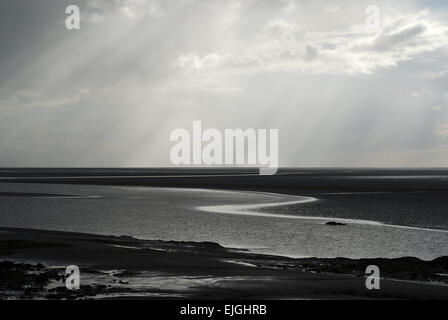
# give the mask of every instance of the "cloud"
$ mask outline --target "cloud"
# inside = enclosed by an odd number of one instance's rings
[[[187,68],[196,69],[200,70],[206,68],[212,68],[218,65],[224,59],[220,55],[215,53],[211,53],[207,54],[201,57],[196,53],[192,52],[187,54],[181,54],[175,62],[175,66],[182,68]]]
[[[87,0],[85,13],[87,16],[87,21],[95,23],[100,23],[107,19],[117,19],[116,15],[121,16],[131,19],[140,16],[146,15],[159,18],[163,16],[164,12],[162,4],[159,0],[116,0],[112,1],[98,0]]]
[[[414,25],[406,26],[400,30],[394,26],[389,26],[380,33],[379,36],[374,39],[373,45],[369,48],[373,50],[386,51],[395,50],[398,48],[402,48],[403,43],[405,48],[409,43],[411,41],[420,35],[424,34],[427,29],[426,24],[422,23],[418,23]]]
[[[293,23],[280,19],[270,20],[260,33],[256,33],[251,37],[251,41],[245,41],[235,42],[234,50],[210,53],[202,56],[194,52],[179,58],[185,62],[176,64],[182,67],[193,66],[197,69],[215,68],[232,69],[239,72],[289,70],[297,71],[307,74],[351,74],[358,73],[365,74],[372,73],[379,69],[393,67],[399,63],[413,58],[420,54],[437,50],[448,45],[448,25],[430,17],[428,9],[414,14],[402,14],[389,18],[383,29],[375,33],[365,24],[355,25],[344,31],[302,31],[303,27],[298,23]],[[203,63],[210,60],[214,62]]]
[[[312,45],[308,45],[305,50],[305,52],[304,57],[303,55],[304,60],[309,61],[315,60],[318,56],[318,50],[314,47]]]
[[[68,105],[72,105],[80,102],[88,96],[91,91],[87,88],[83,88],[69,94],[58,95],[41,91],[36,91],[22,90],[15,92],[4,92],[0,101],[0,109],[5,110],[9,109],[9,110],[49,108],[62,108]]]

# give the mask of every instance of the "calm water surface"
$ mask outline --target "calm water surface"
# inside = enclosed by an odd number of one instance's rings
[[[0,226],[59,230],[114,235],[130,235],[141,238],[151,239],[195,241],[213,241],[229,247],[247,248],[256,252],[302,257],[314,256],[323,257],[391,257],[412,256],[429,259],[448,254],[448,225],[446,215],[436,215],[432,218],[426,214],[416,218],[420,209],[409,210],[410,214],[404,214],[397,208],[398,214],[391,218],[393,214],[382,215],[374,205],[363,207],[367,202],[358,195],[334,194],[304,197],[264,193],[192,189],[123,187],[12,183],[0,183]],[[324,223],[333,220],[348,223],[343,226],[329,226]],[[343,202],[348,209],[343,211],[344,204],[338,205],[338,201]],[[384,194],[379,201],[384,204]],[[381,196],[372,193],[373,198]],[[401,200],[396,203],[407,203]]]

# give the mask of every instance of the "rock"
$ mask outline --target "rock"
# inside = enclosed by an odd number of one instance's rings
[[[326,222],[325,225],[337,226],[341,226],[346,225],[345,223],[341,223],[333,221],[329,221],[331,222]]]

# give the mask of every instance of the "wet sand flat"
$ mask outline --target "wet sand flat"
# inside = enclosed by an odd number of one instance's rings
[[[414,259],[356,260],[342,259],[294,259],[276,256],[262,255],[222,247],[218,244],[206,242],[202,243],[146,240],[141,240],[130,237],[105,236],[77,233],[8,228],[0,228],[0,268],[2,277],[12,270],[45,274],[43,280],[31,290],[27,292],[29,298],[144,298],[261,299],[423,299],[448,299],[448,288],[446,284],[429,283],[435,270],[443,272],[443,266],[447,267],[446,259],[430,262]],[[428,278],[416,279],[382,280],[380,290],[366,290],[363,269],[371,263],[380,264],[384,273],[394,277],[394,270],[400,270],[396,277],[412,277],[412,272]],[[69,291],[64,287],[63,276],[67,265],[77,265],[81,272],[81,291]],[[10,288],[2,288],[2,298],[23,297],[26,284],[9,283]],[[37,263],[42,264],[35,270]]]

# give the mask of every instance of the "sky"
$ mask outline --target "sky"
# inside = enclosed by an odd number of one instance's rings
[[[170,133],[177,128],[191,129],[193,120],[201,120],[203,128],[248,128],[279,129],[279,162],[280,166],[443,167],[448,166],[448,2],[440,0],[371,0],[367,1],[327,0],[108,0],[0,0],[0,167],[65,167],[170,166]],[[79,5],[81,13],[81,30],[67,30],[65,7]],[[372,5],[379,10],[379,20],[372,20]]]

